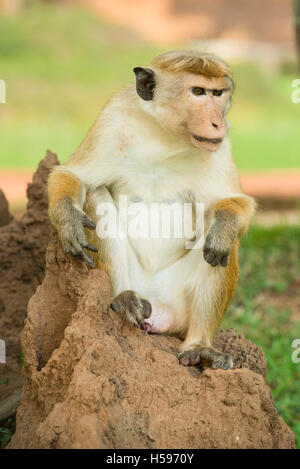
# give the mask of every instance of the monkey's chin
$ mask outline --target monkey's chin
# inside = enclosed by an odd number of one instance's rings
[[[208,139],[191,134],[191,140],[194,146],[198,148],[202,148],[208,151],[213,152],[217,151],[222,143],[223,139],[220,138],[216,139]]]

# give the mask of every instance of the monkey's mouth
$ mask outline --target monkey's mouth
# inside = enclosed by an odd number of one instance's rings
[[[192,134],[193,138],[200,142],[205,143],[209,143],[218,144],[222,142],[222,138],[210,139],[203,137],[198,136],[194,134]]]

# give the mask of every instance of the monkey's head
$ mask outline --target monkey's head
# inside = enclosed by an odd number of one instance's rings
[[[173,135],[184,137],[197,147],[201,147],[211,151],[217,151],[227,133],[227,127],[225,116],[230,107],[233,90],[232,72],[229,66],[216,56],[190,51],[171,51],[158,56],[152,62],[152,68],[135,67],[134,71],[136,76],[136,88],[144,110],[152,115],[164,129]]]

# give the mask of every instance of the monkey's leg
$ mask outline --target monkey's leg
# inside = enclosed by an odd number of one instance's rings
[[[86,235],[90,244],[91,243],[98,248],[98,252],[92,255],[96,267],[100,269],[104,269],[109,275],[111,281],[113,302],[110,306],[126,320],[137,327],[141,327],[145,321],[151,314],[151,303],[132,290],[129,273],[130,259],[132,261],[134,254],[126,236],[119,223],[118,209],[109,191],[105,187],[101,187],[91,193],[87,194],[84,210],[96,225],[96,231],[86,231]],[[113,226],[113,230],[109,229]]]
[[[226,309],[233,295],[238,275],[238,261],[237,257],[238,237],[246,232],[251,218],[255,210],[255,203],[253,199],[247,196],[241,195],[234,197],[220,200],[214,207],[214,219],[206,238],[203,252],[205,261],[199,285],[194,290],[194,295],[191,302],[192,310],[188,332],[183,347],[183,351],[179,358],[180,363],[186,365],[201,364],[205,366],[213,366],[218,368],[229,369],[233,364],[230,356],[222,353],[212,347],[212,339]],[[206,270],[205,276],[202,275]],[[198,315],[202,316],[200,320]]]
[[[212,343],[213,337],[226,310],[232,298],[235,288],[238,276],[238,261],[237,257],[238,245],[238,240],[235,240],[233,247],[230,254],[228,263],[225,268],[221,266],[214,267],[210,265],[203,260],[199,266],[198,271],[194,272],[193,276],[197,275],[197,280],[188,287],[188,293],[190,297],[189,325],[185,339],[182,348],[182,352],[179,356],[179,362],[183,365],[194,365],[199,364],[203,366],[211,366],[217,368],[228,369],[232,367],[233,363],[230,355],[223,353],[212,347]],[[188,254],[196,257],[197,254],[192,251]]]

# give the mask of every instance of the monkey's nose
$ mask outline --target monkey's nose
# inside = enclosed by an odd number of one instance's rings
[[[212,126],[217,129],[218,129],[219,125],[217,123],[213,122],[212,121]]]

